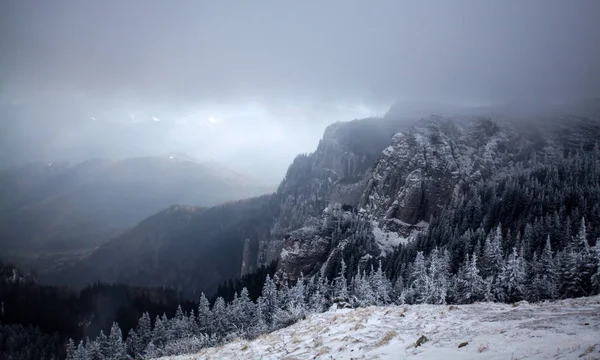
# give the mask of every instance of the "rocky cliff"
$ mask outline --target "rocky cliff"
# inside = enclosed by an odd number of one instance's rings
[[[540,155],[548,159],[560,156],[564,149],[595,145],[595,135],[599,133],[597,119],[567,116],[562,120],[537,114],[513,114],[506,116],[487,117],[474,111],[463,115],[431,116],[421,119],[413,125],[393,135],[377,156],[364,159],[357,171],[352,172],[354,162],[343,162],[342,159],[361,159],[360,154],[345,152],[330,141],[341,128],[330,128],[316,153],[302,158],[303,166],[292,166],[278,194],[285,196],[282,211],[294,223],[285,223],[280,216],[270,240],[269,259],[279,257],[279,272],[286,278],[295,279],[300,273],[309,274],[321,270],[335,273],[330,267],[331,259],[351,259],[353,267],[384,255],[401,244],[410,241],[420,232],[426,229],[428,222],[456,197],[459,187],[469,183],[492,181],[496,177],[533,164]],[[313,182],[315,191],[304,192],[302,187],[293,187],[294,191],[286,191],[286,186],[299,177],[305,176]],[[345,227],[332,230],[328,224],[349,222]],[[318,162],[329,154],[338,161]],[[321,172],[321,176],[314,176],[315,169]],[[383,120],[369,119],[372,124]]]

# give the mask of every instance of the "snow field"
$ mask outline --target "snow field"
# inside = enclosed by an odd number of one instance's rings
[[[164,358],[174,360],[209,359],[439,359],[447,360],[462,359],[600,359],[600,296],[563,300],[555,302],[531,304],[524,302],[514,304],[480,303],[469,305],[409,305],[333,310],[320,314],[315,314],[291,326],[260,337],[252,341],[236,340],[218,347],[204,349],[198,354]],[[423,334],[430,340],[416,348],[415,343]],[[462,342],[469,342],[465,347],[457,348]]]

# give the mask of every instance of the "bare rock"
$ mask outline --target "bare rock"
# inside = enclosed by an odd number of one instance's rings
[[[429,341],[429,339],[424,335],[423,335],[416,341],[415,346],[416,347],[418,347]]]

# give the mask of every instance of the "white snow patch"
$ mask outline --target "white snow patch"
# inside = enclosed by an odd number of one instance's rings
[[[377,221],[372,221],[372,232],[379,247],[381,251],[381,255],[385,256],[388,251],[391,252],[401,244],[405,244],[408,243],[409,239],[400,236],[397,232],[384,230],[379,227]]]
[[[197,354],[165,358],[174,360],[209,359],[371,359],[480,359],[485,360],[510,359],[597,359],[600,355],[600,296],[536,304],[520,303],[515,306],[508,304],[482,303],[449,307],[444,305],[427,305],[372,307],[350,310],[336,310],[310,316],[294,325],[249,341],[239,339],[218,347],[204,349]],[[415,343],[422,334],[430,340],[416,348]],[[469,342],[465,347],[457,348],[462,342]]]

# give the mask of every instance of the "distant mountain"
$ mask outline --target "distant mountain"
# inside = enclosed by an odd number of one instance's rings
[[[211,295],[222,281],[239,276],[244,251],[251,252],[256,256],[258,249],[250,249],[249,238],[255,245],[258,241],[265,241],[270,235],[271,226],[278,211],[277,202],[272,194],[224,204],[209,208],[200,208],[185,206],[173,206],[146,219],[136,226],[102,246],[76,263],[54,272],[47,274],[43,280],[82,286],[94,281],[129,283],[144,286],[160,286],[171,287],[197,296],[202,290]]]
[[[243,175],[218,165],[201,163],[179,154],[171,154],[160,157],[135,158],[117,161],[98,159],[72,165],[55,163],[33,164],[0,171],[0,248],[7,252],[21,254],[30,254],[90,249],[103,243],[151,215],[173,204],[200,206],[211,206],[225,202],[269,192],[270,189]]]

